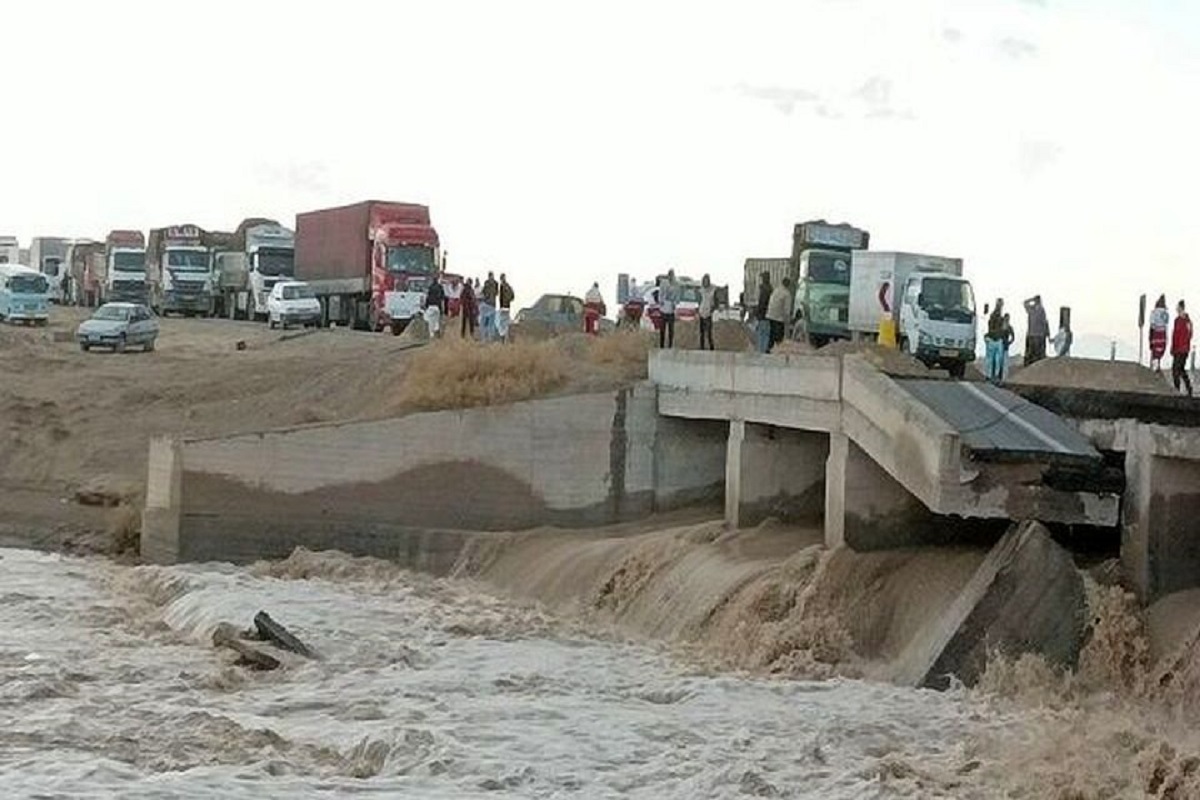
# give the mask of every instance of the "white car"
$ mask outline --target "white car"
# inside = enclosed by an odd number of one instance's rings
[[[321,307],[311,287],[306,283],[298,281],[283,281],[274,285],[267,299],[267,311],[269,328],[282,327],[286,329],[290,324],[309,325],[319,325],[321,318]]]

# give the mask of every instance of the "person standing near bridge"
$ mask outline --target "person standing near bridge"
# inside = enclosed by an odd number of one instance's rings
[[[985,336],[985,373],[988,380],[992,382],[999,382],[1003,376],[1004,340],[1004,323],[1003,300],[997,299],[995,306],[988,318],[987,329]]]
[[[770,348],[770,327],[767,314],[773,290],[769,273],[765,271],[760,274],[759,292],[754,316],[756,328],[758,353],[767,353]]]
[[[713,319],[716,303],[716,287],[712,285],[710,275],[706,273],[702,276],[700,291],[700,300],[698,308],[698,313],[700,344],[700,349],[715,350],[715,345],[713,335]]]
[[[594,336],[598,334],[600,319],[606,314],[606,309],[601,292],[599,289],[598,282],[594,282],[592,287],[585,293],[584,304],[584,325],[586,334]]]
[[[1193,396],[1193,389],[1187,366],[1187,361],[1191,351],[1193,328],[1182,298],[1177,304],[1177,313],[1174,324],[1171,343],[1171,352],[1173,360],[1172,371],[1173,387],[1179,392],[1182,383],[1189,397]]]
[[[786,330],[786,326],[792,315],[793,301],[790,278],[784,277],[780,285],[774,289],[770,296],[767,314],[767,318],[769,325],[769,337],[768,352],[774,349],[776,345],[783,341]]]
[[[1040,294],[1025,301],[1024,306],[1027,313],[1027,334],[1025,348],[1024,365],[1028,366],[1045,358],[1047,341],[1050,336],[1050,332],[1046,315]]]
[[[1168,341],[1168,329],[1170,322],[1170,316],[1166,304],[1165,295],[1160,295],[1151,312],[1149,320],[1149,337],[1150,367],[1160,374],[1162,370],[1162,360],[1166,352]]]

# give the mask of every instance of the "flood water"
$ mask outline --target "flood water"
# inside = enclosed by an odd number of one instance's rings
[[[123,567],[109,561],[0,549],[0,784],[6,797],[293,797],[354,795],[396,797],[694,798],[793,797],[804,798],[1041,796],[1039,792],[1007,794],[979,777],[990,769],[986,741],[1044,735],[1044,720],[1032,713],[1000,710],[963,691],[937,693],[848,680],[806,682],[706,672],[654,645],[627,641],[492,596],[469,583],[411,574],[373,562],[332,555],[320,574],[301,579],[265,567]],[[319,662],[289,656],[278,672],[249,672],[209,644],[213,627],[225,620],[247,628],[259,609],[270,613],[323,655]]]

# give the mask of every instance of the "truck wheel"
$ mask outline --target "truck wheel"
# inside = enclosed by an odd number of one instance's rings
[[[956,379],[963,379],[965,375],[966,363],[962,361],[956,361],[949,364],[948,371],[950,376]]]

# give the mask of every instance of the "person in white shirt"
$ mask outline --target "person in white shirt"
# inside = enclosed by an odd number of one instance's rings
[[[793,301],[791,278],[784,277],[779,285],[772,292],[768,303],[767,318],[769,325],[769,334],[768,353],[778,344],[783,341],[787,323],[791,320]]]
[[[603,298],[598,286],[598,282],[594,282],[592,286],[585,295],[584,306],[584,319],[585,333],[592,335],[598,335],[599,320],[607,313]]]
[[[675,313],[680,291],[673,268],[659,285],[659,309],[662,321],[662,326],[659,331],[660,337],[660,349],[674,347]]]
[[[713,317],[716,301],[716,287],[712,286],[710,275],[706,274],[702,278],[700,290],[700,301],[698,309],[700,344],[700,349],[715,350],[715,346],[713,338]]]

